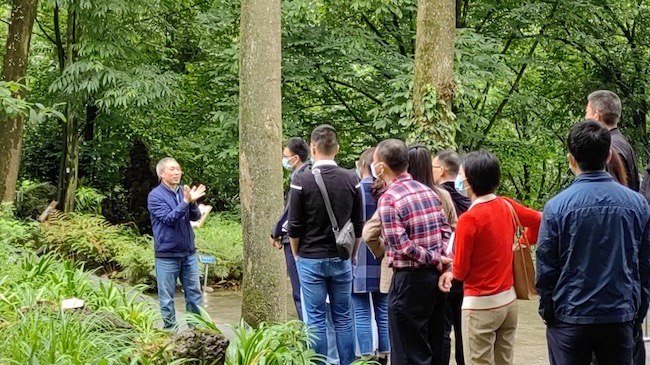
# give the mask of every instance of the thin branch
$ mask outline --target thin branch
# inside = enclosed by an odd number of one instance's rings
[[[56,45],[56,41],[49,35],[42,25],[38,18],[36,16],[35,20],[39,28],[43,33],[43,34],[49,41],[55,45]]]
[[[359,88],[359,87],[353,85],[343,81],[335,80],[337,79],[332,79],[326,76],[322,76],[324,77],[326,81],[335,83],[352,89],[360,93],[379,105],[383,105],[383,102],[368,92]]]
[[[327,77],[324,77],[325,82],[336,97],[348,111],[354,118],[356,122],[361,124],[363,122],[362,121],[356,114],[343,98],[336,90],[328,79]]]

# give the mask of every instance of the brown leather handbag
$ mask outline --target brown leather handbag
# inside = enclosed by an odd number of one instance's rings
[[[510,209],[512,220],[515,226],[515,236],[513,246],[513,269],[514,283],[517,299],[526,300],[536,300],[539,296],[535,286],[535,267],[532,256],[531,245],[524,233],[524,229],[514,208],[508,201],[504,200]],[[525,242],[523,245],[519,243],[519,236],[522,235]]]

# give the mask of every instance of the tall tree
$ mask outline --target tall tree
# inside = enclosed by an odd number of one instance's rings
[[[267,230],[282,210],[282,172],[278,157],[281,150],[282,125],[281,104],[281,23],[280,0],[241,0],[240,40],[241,44],[240,63],[239,129],[240,157],[240,188],[244,249],[244,267],[242,316],[251,326],[263,321],[283,321],[286,317],[285,271],[282,255],[269,244]]]
[[[9,25],[2,77],[3,81],[20,83],[24,85],[28,62],[28,57],[32,31],[37,9],[37,0],[14,0]],[[13,201],[14,197],[19,169],[24,121],[24,116],[21,112],[9,115],[3,112],[0,121],[0,196],[3,201]],[[24,98],[26,89],[22,86],[14,95],[14,97]]]
[[[455,89],[453,78],[455,34],[456,26],[456,0],[418,0],[414,76],[413,82],[414,134],[417,140],[426,142],[436,149],[446,147],[453,146],[456,128],[455,119],[451,110]]]

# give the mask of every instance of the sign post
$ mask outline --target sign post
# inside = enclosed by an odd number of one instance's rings
[[[206,292],[208,276],[209,265],[212,264],[216,264],[216,260],[215,257],[207,255],[199,255],[199,262],[204,264],[205,266],[204,280],[203,289],[203,298],[204,306],[207,307],[207,290]]]

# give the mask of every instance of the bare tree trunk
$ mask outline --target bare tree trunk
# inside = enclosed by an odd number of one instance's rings
[[[427,142],[435,149],[454,146],[456,124],[451,108],[455,90],[453,79],[454,51],[456,23],[456,0],[418,0],[418,7],[414,75],[413,109],[415,121],[412,135],[416,140]]]
[[[59,209],[65,212],[72,212],[74,209],[75,195],[78,183],[79,149],[79,120],[76,110],[76,106],[73,101],[69,101],[66,110],[66,122],[63,126],[63,132],[64,143],[59,176],[58,193]],[[73,0],[68,4],[67,25],[67,42],[65,46],[62,43],[58,44],[58,54],[64,53],[64,66],[67,67],[73,64],[76,58],[76,54],[74,47],[78,37],[77,20],[77,13],[75,9],[75,1]],[[58,13],[58,8],[56,8],[54,13]],[[64,69],[59,70],[63,73]]]
[[[3,81],[11,81],[25,84],[25,77],[28,65],[28,59],[32,30],[37,10],[37,0],[14,0],[9,24],[2,76]],[[13,116],[3,116],[0,120],[0,196],[3,201],[14,201],[15,191],[18,178],[24,121],[24,115],[15,115]],[[24,98],[26,90],[22,89],[14,97]]]
[[[244,246],[244,269],[242,315],[246,322],[254,326],[263,321],[282,321],[286,319],[286,272],[283,253],[273,248],[269,242],[269,231],[282,209],[282,173],[279,158],[282,147],[281,94],[281,43],[280,0],[241,0],[240,40],[241,44],[240,64],[239,127],[240,161],[240,192]]]

